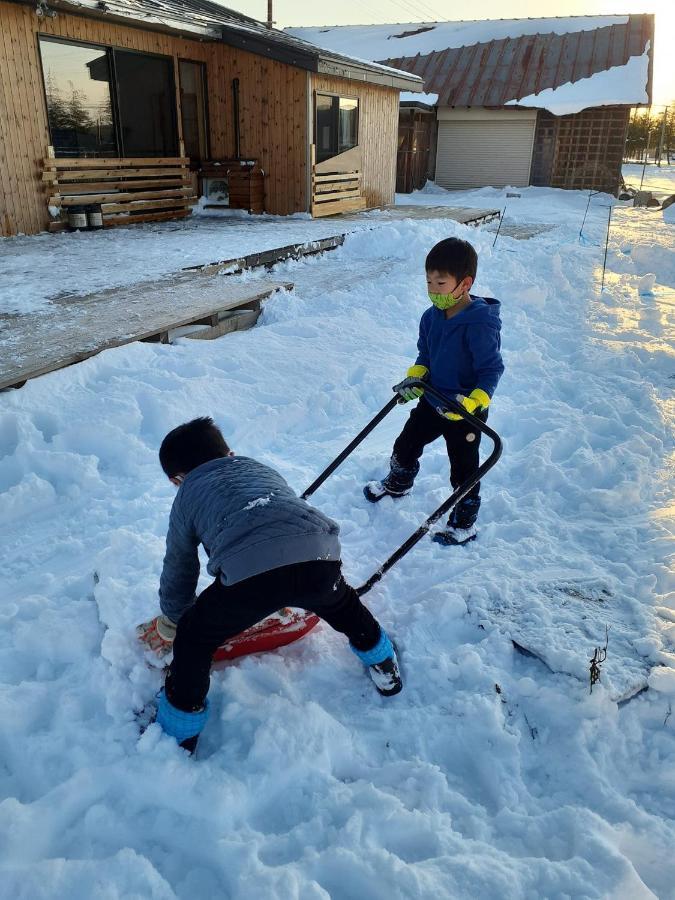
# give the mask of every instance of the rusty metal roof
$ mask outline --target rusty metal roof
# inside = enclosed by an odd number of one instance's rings
[[[630,57],[643,55],[650,40],[650,59],[647,92],[651,103],[652,89],[652,53],[654,37],[654,15],[629,15],[627,23],[561,34],[554,32],[500,39],[408,57],[393,57],[377,61],[419,75],[424,79],[424,92],[438,94],[438,106],[479,107],[497,107],[544,90],[557,87],[627,63]]]

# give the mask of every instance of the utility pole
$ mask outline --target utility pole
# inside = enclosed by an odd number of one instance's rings
[[[663,115],[660,138],[659,142],[658,157],[658,167],[661,167],[661,160],[663,149],[664,138],[665,132],[665,128],[668,115],[669,107],[666,105]]]
[[[267,7],[267,19],[266,26],[270,29],[272,29],[274,25],[273,12],[273,0],[268,0]]]

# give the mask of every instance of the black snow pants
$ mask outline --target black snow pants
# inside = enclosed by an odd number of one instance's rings
[[[189,712],[202,708],[208,692],[213,653],[226,641],[284,607],[296,607],[316,613],[334,629],[344,634],[357,650],[370,650],[380,639],[380,625],[361,601],[355,589],[346,583],[341,572],[341,562],[319,560],[290,565],[266,572],[229,586],[223,585],[218,578],[199,595],[193,606],[182,616],[178,624],[173,650],[173,660],[168,671],[165,688],[168,700],[179,709]]]

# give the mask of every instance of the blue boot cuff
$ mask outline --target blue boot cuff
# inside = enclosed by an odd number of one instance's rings
[[[350,643],[350,648],[361,661],[367,666],[375,665],[394,655],[394,650],[390,639],[384,629],[381,629],[380,637],[376,645],[368,651],[361,651],[357,649]]]
[[[174,707],[167,698],[163,688],[159,695],[156,720],[164,732],[176,739],[178,743],[200,734],[206,724],[209,713],[209,703],[206,699],[204,709],[198,712],[185,712]]]

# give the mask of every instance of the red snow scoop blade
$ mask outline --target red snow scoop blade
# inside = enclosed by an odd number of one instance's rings
[[[319,623],[319,617],[313,613],[288,609],[287,608],[229,639],[217,649],[213,657],[214,661],[230,660],[249,654],[270,651],[297,641],[314,628]]]

